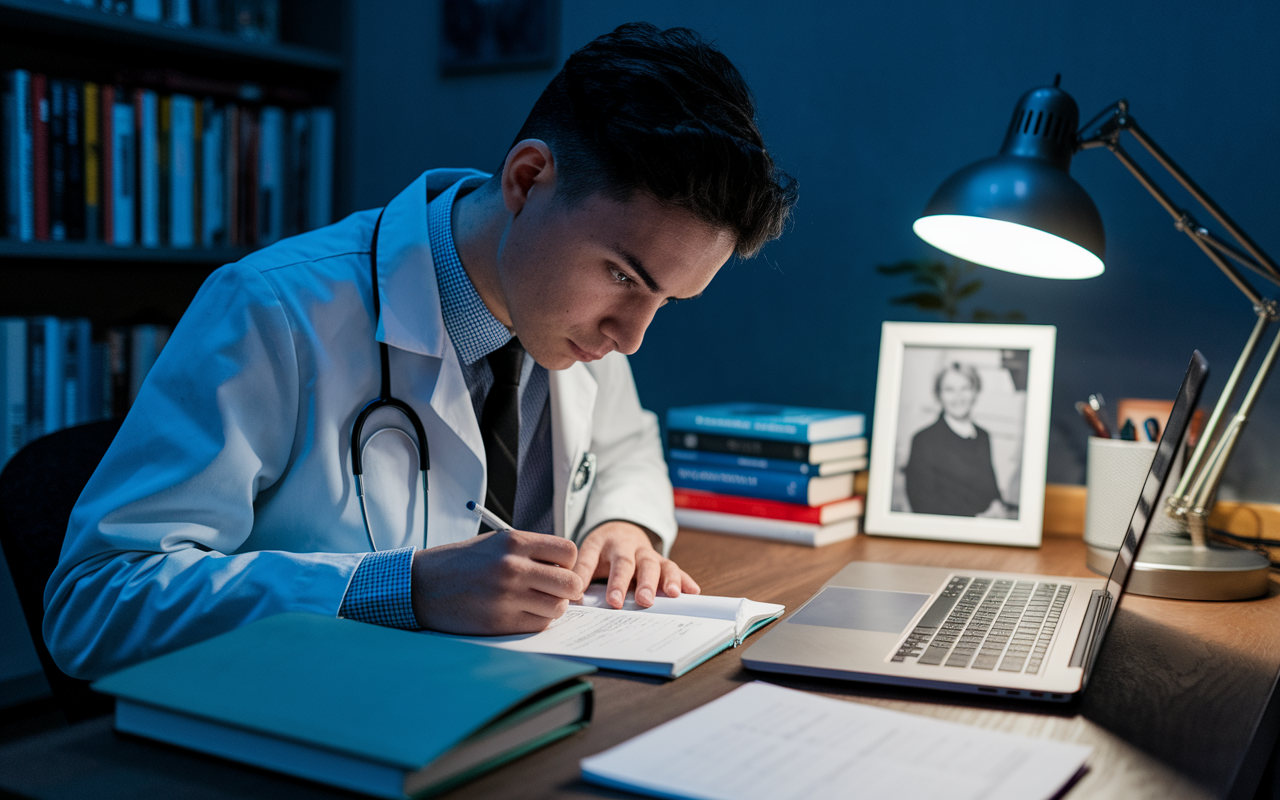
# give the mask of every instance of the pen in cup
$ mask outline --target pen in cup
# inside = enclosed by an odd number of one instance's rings
[[[468,501],[466,505],[468,509],[475,513],[486,524],[496,532],[504,532],[513,531],[512,527],[483,506],[473,501]]]
[[[1082,401],[1077,401],[1075,407],[1090,427],[1095,435],[1102,438],[1111,438],[1111,434],[1107,427],[1093,408],[1088,404]]]

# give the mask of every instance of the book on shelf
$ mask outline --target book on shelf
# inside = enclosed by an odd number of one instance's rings
[[[739,598],[683,594],[676,598],[657,596],[652,607],[642,609],[629,594],[622,609],[614,609],[605,602],[605,585],[595,583],[588,588],[579,604],[571,604],[566,612],[540,633],[487,637],[447,637],[512,651],[551,655],[588,663],[601,668],[675,679],[727,648],[738,646],[754,632],[783,614],[785,606]],[[434,638],[445,634],[423,633]]]
[[[862,516],[864,512],[864,499],[860,496],[833,501],[822,505],[812,506],[795,503],[736,496],[705,491],[677,488],[673,491],[676,509],[698,510],[733,515],[743,515],[775,520],[817,525],[822,525]]]
[[[868,451],[866,437],[854,437],[818,443],[796,443],[678,430],[668,430],[668,444],[670,448],[814,464],[820,464],[825,462],[866,456]]]
[[[0,317],[0,400],[3,404],[4,439],[0,446],[0,467],[29,441],[62,429],[124,415],[169,336],[169,326],[149,324],[110,328],[105,331],[105,341],[94,340],[92,324],[87,318],[37,317]]]
[[[827,476],[809,476],[747,469],[694,467],[673,462],[669,467],[671,483],[676,487],[818,506],[853,496],[854,481],[852,473]]]
[[[128,668],[93,683],[93,689],[117,698],[115,724],[117,730],[377,797],[398,798],[441,792],[588,726],[592,715],[592,685],[582,677],[594,669],[566,660],[513,652],[316,614],[288,613],[262,619],[221,635]]]
[[[984,729],[758,682],[748,683],[707,704],[580,762],[585,781],[612,789],[670,799],[725,800],[771,800],[782,797],[918,800],[940,797],[983,798],[987,800],[1050,800],[1061,796],[1085,771],[1091,747]]]
[[[278,103],[274,97],[301,104],[306,94],[261,89],[263,101],[245,102],[236,83],[190,79],[165,70],[126,75],[126,83],[101,84],[14,68],[5,73],[0,139],[3,144],[3,235],[18,241],[100,241],[117,246],[168,247],[258,246],[331,223],[334,144],[332,108]]]
[[[865,415],[848,411],[748,402],[725,403],[672,408],[668,410],[667,425],[670,430],[702,432],[788,442],[810,443],[865,436]]]
[[[677,507],[675,511],[676,520],[680,526],[706,531],[769,539],[811,547],[818,547],[852,538],[860,532],[860,518],[854,517],[821,524]]]
[[[867,458],[863,456],[827,461],[816,464],[800,461],[760,458],[677,448],[671,448],[668,455],[671,460],[711,467],[724,467],[761,470],[784,473],[825,476],[857,471],[866,469],[868,464]]]

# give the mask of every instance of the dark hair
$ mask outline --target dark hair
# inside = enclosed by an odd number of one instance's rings
[[[736,233],[736,253],[747,258],[781,234],[796,198],[796,181],[776,167],[755,124],[755,101],[737,69],[721,52],[686,27],[661,30],[649,23],[628,23],[574,51],[535,104],[515,140],[541,139],[551,147],[557,166],[557,199],[572,205],[596,193],[624,202],[637,191],[646,192],[661,203],[688,210],[710,225]]]

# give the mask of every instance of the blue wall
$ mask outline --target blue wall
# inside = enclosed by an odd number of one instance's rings
[[[761,126],[777,160],[802,183],[793,229],[753,261],[729,265],[701,300],[662,310],[633,362],[643,402],[660,414],[671,405],[740,398],[871,410],[881,321],[928,319],[887,302],[905,286],[875,273],[873,265],[937,254],[912,234],[910,225],[940,181],[963,164],[996,153],[1017,97],[1059,73],[1086,119],[1123,96],[1148,132],[1266,249],[1280,258],[1278,166],[1280,59],[1274,46],[1280,4],[1241,1],[1208,15],[1204,4],[1173,0],[1095,6],[1027,3],[775,2],[688,3],[659,0],[621,4],[563,0],[561,55],[626,20],[690,26],[716,41],[741,69],[758,97]],[[1092,151],[1077,155],[1072,172],[1096,200],[1108,228],[1107,273],[1085,282],[1046,282],[983,269],[982,306],[1025,311],[1028,321],[1059,327],[1048,480],[1083,483],[1085,429],[1071,405],[1093,391],[1111,398],[1171,396],[1193,347],[1201,348],[1215,368],[1214,398],[1249,332],[1253,317],[1247,304],[1109,153]],[[379,206],[426,167],[460,165],[494,168],[552,70],[444,79],[436,71],[438,4],[398,0],[360,0],[353,13],[350,207]],[[1229,472],[1223,495],[1279,502],[1280,389],[1267,389]]]

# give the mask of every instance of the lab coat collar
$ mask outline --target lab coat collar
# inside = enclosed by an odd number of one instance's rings
[[[427,205],[430,200],[461,179],[469,177],[488,178],[487,174],[476,170],[444,168],[426,171],[387,204],[383,211],[377,239],[377,256],[378,290],[381,309],[376,336],[377,340],[402,350],[442,359],[446,351],[447,336],[440,311],[440,297],[429,243]]]

